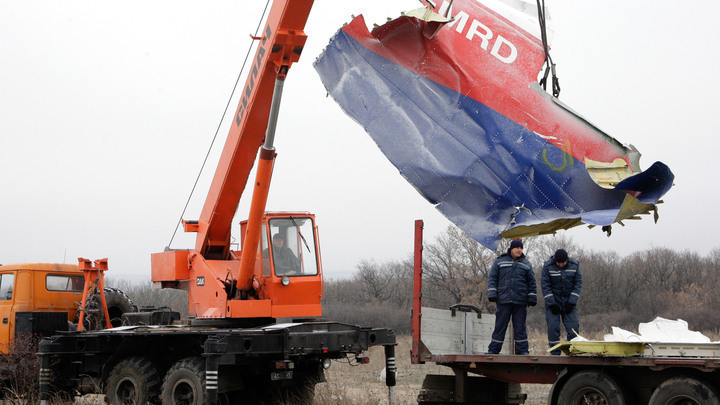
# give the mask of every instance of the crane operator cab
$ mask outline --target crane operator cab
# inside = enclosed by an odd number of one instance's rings
[[[260,318],[264,319],[317,317],[322,315],[321,301],[323,294],[322,268],[314,215],[306,212],[266,212],[259,220],[259,233],[253,253],[230,250],[227,259],[206,259],[196,250],[170,250],[152,255],[153,282],[159,288],[178,288],[189,291],[189,314],[191,318]],[[241,258],[245,253],[250,256],[250,267],[246,273],[241,268]],[[248,220],[240,222],[243,240],[248,233]],[[197,225],[187,228],[194,232]]]
[[[259,250],[262,260],[262,282],[255,286],[258,299],[271,301],[272,318],[289,317],[313,317],[322,315],[321,300],[323,294],[322,269],[314,215],[309,213],[265,213],[262,223]],[[256,267],[256,274],[261,272]],[[257,260],[256,266],[261,265]]]
[[[313,276],[318,274],[317,258],[314,240],[313,223],[311,217],[300,218],[291,217],[287,218],[271,218],[268,222],[269,231],[264,229],[262,233],[263,261],[263,276],[269,276],[274,268],[274,274],[279,277]],[[268,235],[272,235],[272,244],[267,243]]]

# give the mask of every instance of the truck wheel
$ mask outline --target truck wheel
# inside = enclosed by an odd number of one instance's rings
[[[204,405],[208,403],[205,378],[205,362],[199,357],[191,357],[177,361],[168,371],[164,379],[162,386],[162,405]]]
[[[159,393],[159,388],[161,380],[158,372],[154,365],[148,360],[142,357],[131,357],[117,364],[110,373],[106,384],[105,391],[107,402],[112,405],[123,404],[132,404],[143,405],[155,399]]]
[[[576,374],[569,378],[567,382],[561,389],[558,400],[558,404],[577,405],[626,405],[627,403],[621,387],[613,378],[606,374],[596,371],[584,371]]]
[[[674,377],[665,381],[655,389],[649,401],[649,405],[720,405],[720,400],[717,391],[711,386],[701,381],[691,377]]]

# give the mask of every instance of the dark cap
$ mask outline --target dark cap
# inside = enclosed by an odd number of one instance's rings
[[[284,241],[284,236],[282,234],[278,233],[277,233],[273,236],[273,240],[276,239],[283,239]]]
[[[513,249],[519,247],[519,248],[523,248],[523,242],[519,239],[515,239],[511,241],[510,245],[510,249]]]
[[[554,261],[557,263],[567,262],[568,258],[568,253],[563,249],[559,249],[555,252],[554,257]]]

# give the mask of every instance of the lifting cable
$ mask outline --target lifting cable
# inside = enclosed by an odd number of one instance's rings
[[[232,91],[218,125],[200,169],[179,219],[167,247],[169,249],[180,226],[193,194],[195,190],[208,159],[221,127],[229,108],[243,73],[251,51],[253,49],[252,40],[241,68]],[[271,0],[267,0],[266,4],[255,31],[255,35],[252,37],[257,38],[259,33],[262,22],[264,19]]]
[[[556,69],[549,52],[547,33],[545,10],[545,0],[537,0],[538,16],[543,47],[545,55],[545,70],[543,78],[538,83],[544,88],[542,89],[547,90],[547,81],[550,71],[552,71],[552,93],[555,98],[559,97],[560,91],[559,79],[556,74]]]

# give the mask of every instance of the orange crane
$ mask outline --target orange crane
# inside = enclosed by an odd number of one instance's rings
[[[314,216],[308,213],[264,213],[276,154],[273,144],[283,85],[291,65],[299,59],[307,37],[303,31],[313,0],[275,1],[258,46],[236,113],[199,221],[182,221],[185,232],[197,232],[195,250],[170,250],[152,255],[152,280],[162,287],[180,288],[189,290],[189,312],[197,318],[241,318],[250,319],[321,316],[322,274]],[[231,225],[243,191],[257,156],[258,163],[249,217],[241,226],[241,251],[231,250]]]
[[[275,0],[260,38],[251,69],[200,218],[196,221],[182,220],[184,231],[197,233],[196,246],[189,250],[167,250],[152,255],[152,280],[158,287],[188,290],[190,321],[180,321],[178,313],[168,308],[155,308],[122,315],[126,327],[70,333],[45,338],[39,344],[41,400],[46,402],[55,394],[104,392],[108,403],[144,404],[148,402],[209,404],[289,400],[299,403],[311,403],[316,383],[325,381],[324,372],[335,358],[361,365],[370,360],[362,353],[371,346],[385,346],[386,379],[391,399],[395,382],[394,331],[309,318],[320,316],[323,288],[321,260],[314,215],[304,212],[265,213],[275,154],[274,137],[284,81],[292,64],[298,60],[307,38],[303,31],[313,0]],[[241,250],[231,250],[231,230],[233,218],[256,158],[258,162],[249,215],[241,224]],[[293,322],[275,323],[276,318],[293,318]]]

